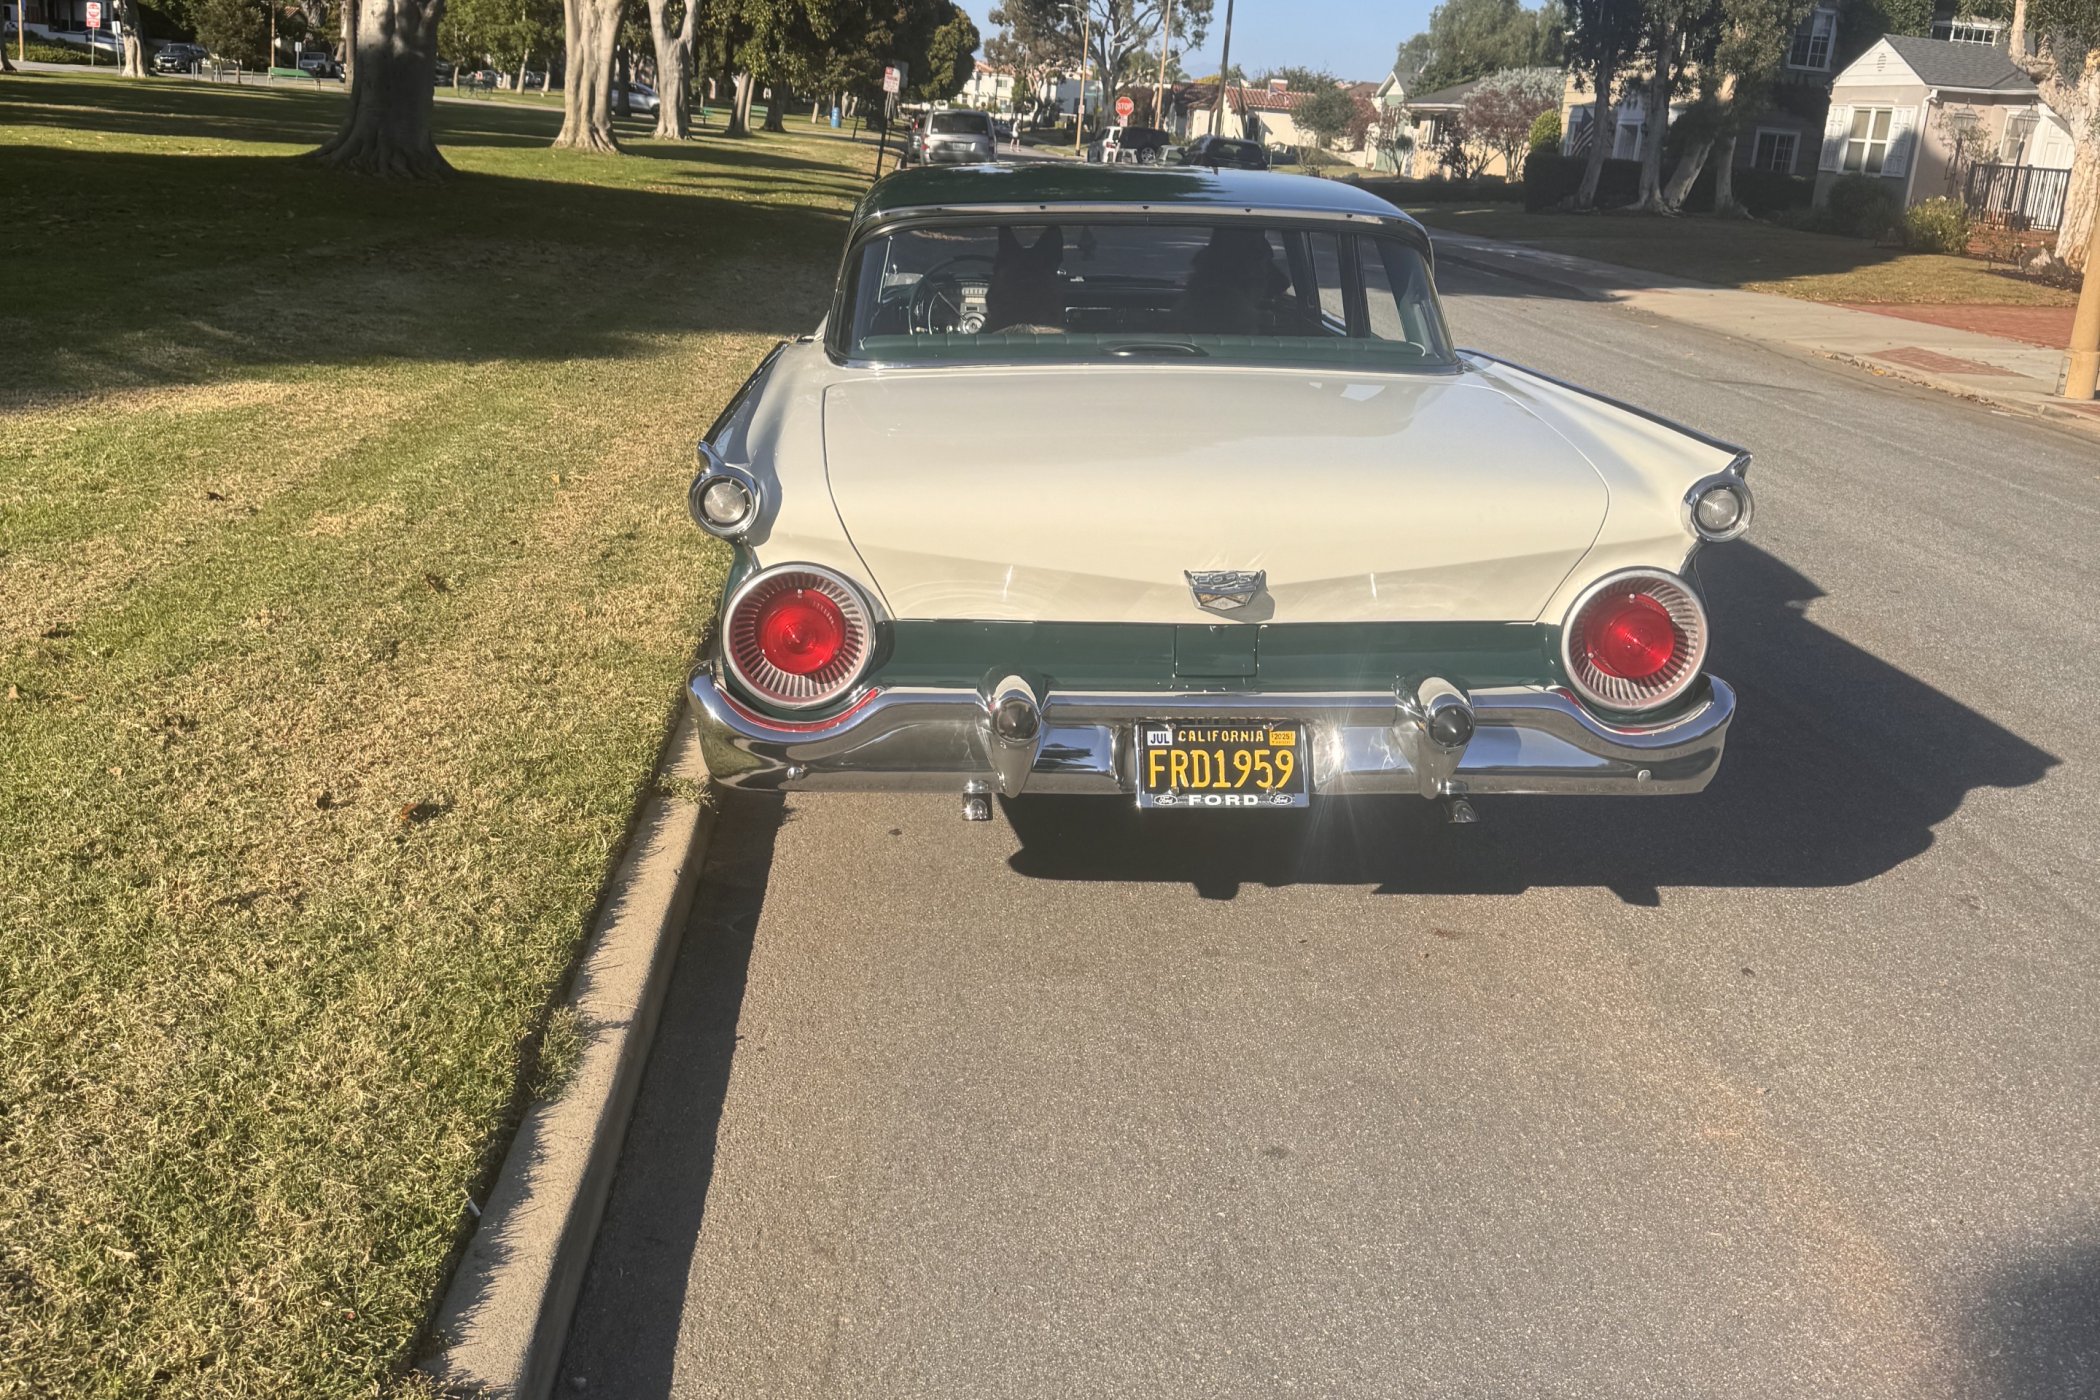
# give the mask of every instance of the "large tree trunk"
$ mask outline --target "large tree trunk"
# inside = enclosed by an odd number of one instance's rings
[[[1671,213],[1680,211],[1689,191],[1702,172],[1715,144],[1713,135],[1704,135],[1694,139],[1683,151],[1661,195],[1662,203]]]
[[[691,138],[691,98],[692,64],[696,28],[697,0],[683,0],[681,26],[675,31],[668,25],[669,0],[649,0],[649,15],[657,70],[659,103],[655,136],[659,139],[686,141]]]
[[[452,170],[438,150],[431,132],[436,36],[445,0],[360,0],[353,46],[356,76],[350,92],[349,110],[338,133],[312,155],[321,163],[361,173],[398,177],[437,177]]]
[[[1601,66],[1594,80],[1596,89],[1591,126],[1592,140],[1582,180],[1575,199],[1575,207],[1581,211],[1593,208],[1603,165],[1611,140],[1608,130],[1612,113],[1610,98],[1614,75]]]
[[[611,109],[613,116],[621,118],[631,118],[633,114],[630,91],[632,72],[629,56],[624,46],[616,48],[616,59],[611,96]]]
[[[2067,81],[2057,63],[2050,62],[2045,72],[2030,64],[2028,71],[2037,78],[2042,98],[2069,125],[2075,144],[2063,218],[2056,242],[2056,255],[2074,267],[2084,268],[2095,218],[2100,216],[2100,49],[2086,54],[2082,72],[2075,81]]]
[[[619,153],[613,130],[610,97],[613,61],[622,9],[621,0],[564,0],[564,21],[567,59],[565,71],[564,120],[553,146],[600,153]]]
[[[1739,135],[1731,128],[1721,138],[1715,156],[1717,160],[1714,213],[1718,216],[1728,216],[1741,212],[1733,196],[1732,177]]]
[[[516,91],[522,94],[525,90],[526,84],[526,75],[528,70],[531,51],[527,49],[521,59],[516,81]]]
[[[147,77],[148,73],[141,24],[140,3],[136,0],[120,0],[115,7],[116,14],[122,25],[121,52],[121,74],[128,77]]]
[[[2008,54],[2016,64],[2027,55],[2027,38],[2028,0],[2015,0],[2008,38]]]
[[[750,135],[748,122],[752,91],[755,84],[749,74],[739,73],[733,77],[733,87],[726,120],[725,135],[733,137],[741,137]]]
[[[1641,212],[1662,213],[1667,211],[1662,201],[1661,158],[1669,121],[1669,101],[1671,84],[1669,57],[1674,39],[1673,25],[1667,18],[1659,24],[1654,48],[1656,69],[1648,82],[1645,103],[1647,125],[1642,146],[1638,194],[1634,208]]]
[[[791,97],[785,84],[776,80],[771,87],[772,96],[768,98],[768,114],[761,129],[768,132],[784,132],[784,110]]]

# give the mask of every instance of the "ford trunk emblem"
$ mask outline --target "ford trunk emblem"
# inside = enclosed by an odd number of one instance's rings
[[[1220,613],[1236,611],[1244,607],[1265,589],[1265,570],[1243,571],[1185,571],[1185,575],[1198,607]]]

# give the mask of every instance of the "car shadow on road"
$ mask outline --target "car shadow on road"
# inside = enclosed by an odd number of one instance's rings
[[[614,1181],[563,1355],[557,1392],[626,1397],[669,1395],[685,1298],[711,1187],[717,1137],[737,1044],[747,970],[785,807],[778,796],[717,790],[714,832]]]
[[[1656,905],[1664,887],[1819,888],[1859,884],[1921,854],[1972,789],[2034,784],[2059,760],[1998,723],[1812,621],[1806,610],[1824,591],[1768,552],[1740,543],[1707,550],[1698,567],[1715,628],[1711,670],[1736,685],[1741,703],[1720,772],[1703,795],[1666,798],[1481,798],[1479,825],[1447,827],[1437,806],[1412,796],[1319,801],[1303,814],[1139,813],[1126,799],[1025,797],[1004,805],[1022,846],[1009,863],[1020,874],[1043,879],[1186,882],[1207,898],[1230,899],[1242,885],[1370,884],[1380,893],[1518,894],[1534,887],[1606,887],[1632,905]]]
[[[2100,1252],[2089,1242],[2083,1245],[2043,1249],[2001,1269],[1987,1280],[1979,1304],[1970,1310],[1964,1348],[1979,1373],[1978,1393],[1999,1400],[2080,1400],[2100,1394]]]

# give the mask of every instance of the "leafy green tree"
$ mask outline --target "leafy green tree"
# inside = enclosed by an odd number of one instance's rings
[[[1400,45],[1395,66],[1411,91],[1423,94],[1505,69],[1557,66],[1561,61],[1563,19],[1560,9],[1551,3],[1537,10],[1525,9],[1520,0],[1446,0],[1432,11],[1426,29]]]
[[[217,57],[237,62],[246,67],[260,67],[265,63],[269,26],[268,9],[258,0],[198,0],[190,14],[198,42]]]
[[[1297,128],[1312,137],[1317,148],[1327,150],[1347,131],[1356,113],[1356,100],[1328,74],[1297,70],[1304,86],[1293,86],[1292,91],[1302,93],[1292,110],[1292,119]]]
[[[1557,106],[1553,109],[1540,112],[1534,121],[1529,134],[1528,150],[1553,152],[1557,151],[1563,138],[1562,123]]]
[[[1641,0],[1564,0],[1565,36],[1565,61],[1569,69],[1588,82],[1592,95],[1591,140],[1585,170],[1574,201],[1578,209],[1593,206],[1604,160],[1610,152],[1614,90],[1622,73],[1637,54],[1647,26]]]
[[[1513,178],[1519,174],[1522,154],[1532,142],[1534,123],[1551,114],[1557,127],[1557,113],[1564,86],[1563,76],[1558,68],[1506,69],[1483,78],[1463,102],[1462,113],[1481,166],[1490,154],[1501,154],[1506,172]]]

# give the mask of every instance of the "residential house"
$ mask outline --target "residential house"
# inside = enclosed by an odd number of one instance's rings
[[[1445,170],[1445,148],[1452,132],[1461,122],[1465,100],[1479,85],[1482,79],[1477,78],[1412,98],[1405,106],[1412,123],[1413,150],[1401,159],[1401,173],[1414,178],[1429,178]],[[1468,173],[1508,178],[1510,173],[1500,154],[1492,154],[1481,167]]]
[[[2033,81],[1990,41],[1884,36],[1836,77],[1820,147],[1817,193],[1819,203],[1838,179],[1854,173],[1887,181],[1905,208],[1937,195],[1958,198],[1984,214],[2014,215],[2038,228],[2053,228],[2059,223],[2073,155],[2072,135],[2066,123],[2042,101]]]
[[[1364,144],[1377,171],[1386,174],[1403,174],[1411,165],[1411,151],[1400,149],[1394,138],[1404,135],[1412,139],[1411,123],[1407,113],[1406,88],[1397,71],[1389,71],[1385,79],[1375,87],[1369,99],[1375,112],[1366,130]]]
[[[1010,70],[992,65],[980,59],[975,62],[974,69],[955,100],[959,105],[990,111],[1008,111],[1012,109],[1015,92],[1015,78]]]

